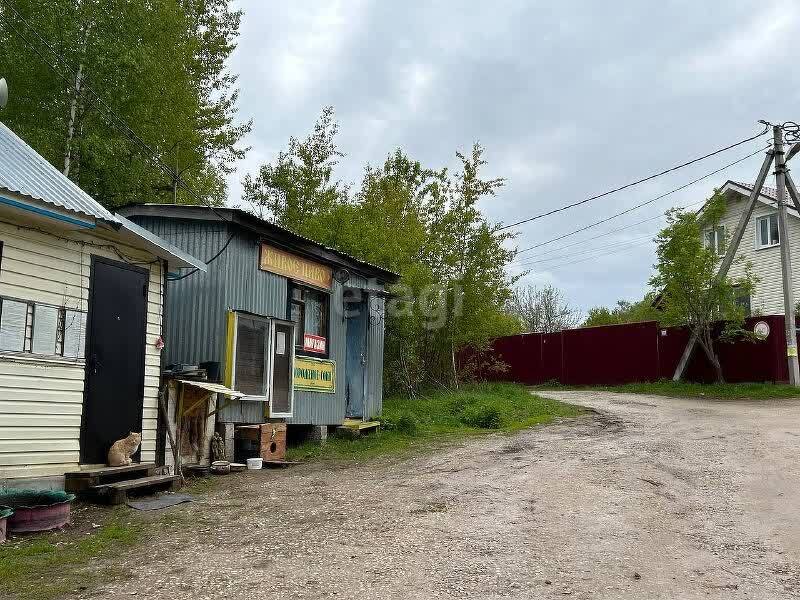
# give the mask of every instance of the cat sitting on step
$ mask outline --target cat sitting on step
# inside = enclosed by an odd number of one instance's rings
[[[117,441],[112,445],[108,453],[108,465],[113,467],[116,466],[126,466],[132,464],[131,456],[135,453],[139,446],[142,438],[141,433],[130,432],[127,437]]]

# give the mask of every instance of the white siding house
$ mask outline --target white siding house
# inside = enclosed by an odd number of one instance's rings
[[[750,263],[758,280],[750,301],[751,314],[784,314],[779,239],[777,227],[776,189],[764,186],[737,251],[735,260],[728,274],[733,278],[743,275],[745,263]],[[715,233],[705,231],[707,241],[716,243],[732,235],[745,208],[752,186],[748,184],[727,181],[720,190],[725,195],[727,202],[727,210],[719,225],[724,229]],[[800,258],[800,217],[787,197],[789,218],[788,227],[794,265]],[[794,297],[800,299],[800,267],[794,269]],[[718,248],[724,253],[724,244]]]
[[[132,429],[142,431],[141,461],[155,460],[157,402],[161,368],[161,351],[158,342],[162,332],[165,276],[169,269],[190,266],[204,270],[203,264],[99,205],[0,123],[0,488],[4,480],[62,475],[87,463],[85,456],[100,456],[107,448],[87,454],[85,445],[95,437],[85,411],[89,373],[115,369],[143,374],[142,384],[96,400],[113,414],[127,393],[139,404],[133,411],[142,418],[130,424]],[[132,348],[123,365],[105,349],[104,364],[97,358],[98,348],[87,362],[92,332],[102,325],[98,316],[91,327],[92,312],[103,308],[93,304],[94,274],[99,260],[110,269],[129,271],[146,282],[140,302],[143,321],[135,331],[144,331],[143,354]],[[122,323],[130,315],[123,314],[116,317]],[[114,293],[113,286],[107,286],[107,293]]]

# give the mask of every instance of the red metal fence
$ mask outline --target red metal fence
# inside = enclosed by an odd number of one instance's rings
[[[481,369],[485,379],[508,380],[529,384],[536,384],[554,381],[569,385],[611,385],[671,378],[689,338],[688,329],[681,327],[660,328],[656,322],[637,323],[577,329],[551,334],[524,334],[499,338],[493,341],[489,355],[506,363],[509,369],[502,373]],[[784,318],[780,314],[747,319],[746,327],[751,330],[757,321],[766,321],[771,331],[765,340],[757,342],[741,340],[730,342],[716,341],[716,347],[727,382],[784,382],[788,380],[785,350]],[[686,373],[688,381],[713,382],[716,374],[699,345],[695,350]]]

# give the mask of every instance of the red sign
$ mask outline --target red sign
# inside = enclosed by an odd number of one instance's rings
[[[304,343],[303,348],[305,351],[324,354],[326,351],[326,338],[311,334],[306,333],[304,336]]]

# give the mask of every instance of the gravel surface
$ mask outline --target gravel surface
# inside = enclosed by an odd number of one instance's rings
[[[412,458],[375,460],[357,465],[308,464],[286,470],[232,475],[202,501],[169,510],[186,517],[183,526],[166,529],[118,562],[134,579],[107,584],[92,597],[165,599],[340,598],[490,598],[771,599],[800,597],[800,461],[800,400],[737,402],[674,399],[595,392],[560,392],[546,394],[595,409],[587,416],[506,436],[492,435]]]

